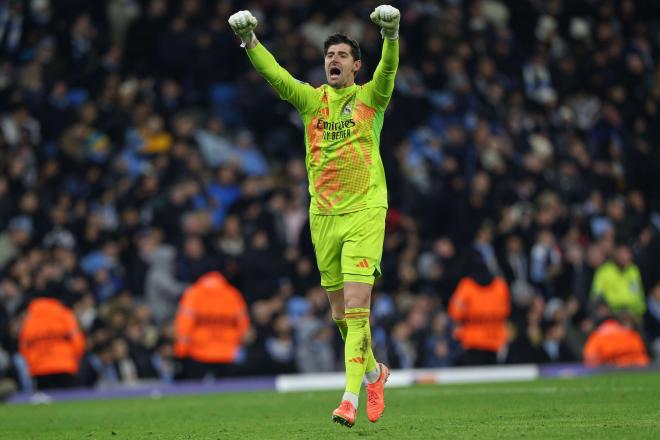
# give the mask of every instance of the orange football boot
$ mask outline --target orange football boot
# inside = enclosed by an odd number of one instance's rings
[[[381,417],[385,409],[384,390],[384,386],[390,375],[388,367],[381,363],[379,363],[380,371],[380,377],[373,383],[366,385],[367,401],[366,409],[368,420],[373,423],[377,422]]]
[[[349,428],[352,428],[355,422],[356,416],[356,409],[349,400],[343,400],[337,409],[333,411],[332,415],[332,419],[334,423],[339,423]]]

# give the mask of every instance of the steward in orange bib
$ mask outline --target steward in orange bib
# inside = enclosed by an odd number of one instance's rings
[[[454,336],[461,344],[464,354],[460,363],[466,365],[495,364],[497,352],[503,348],[507,341],[507,322],[510,312],[510,300],[508,287],[505,280],[491,275],[480,254],[475,252],[472,257],[470,274],[461,279],[450,300],[448,310],[457,327]]]
[[[185,291],[179,304],[175,322],[175,355],[184,361],[184,370],[180,378],[201,378],[208,374],[219,376],[227,374],[230,370],[230,365],[235,361],[250,322],[246,304],[240,292],[234,287],[218,272],[211,272],[204,275]]]
[[[74,385],[74,378],[79,369],[80,361],[85,351],[85,340],[74,314],[71,310],[54,298],[42,297],[33,300],[29,305],[19,336],[19,351],[26,361],[31,375],[36,381],[38,389],[70,387]]]
[[[591,367],[606,366],[626,367],[635,366],[647,366],[650,361],[643,340],[637,331],[624,325],[615,319],[607,319],[589,336],[583,350],[584,364]]]

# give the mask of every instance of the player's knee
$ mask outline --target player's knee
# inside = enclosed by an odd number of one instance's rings
[[[333,319],[338,320],[344,319],[344,307],[345,309],[344,300],[344,295],[343,289],[332,291],[327,292]]]
[[[360,282],[345,282],[344,297],[345,309],[356,308],[369,308],[370,305],[372,285]]]
[[[360,308],[370,308],[370,292],[356,292],[356,294],[346,295],[345,300],[345,309]]]
[[[367,299],[361,298],[354,298],[350,300],[346,299],[345,309],[360,308],[369,308],[370,306],[370,301],[367,297]]]
[[[344,302],[343,300],[340,302],[331,302],[331,310],[332,316],[334,320],[340,320],[344,319],[345,315],[344,313],[345,305],[344,307]]]

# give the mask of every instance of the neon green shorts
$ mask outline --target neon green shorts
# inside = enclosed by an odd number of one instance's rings
[[[380,262],[382,255],[385,226],[385,221],[387,209],[383,207],[376,207],[340,215],[326,215],[310,214],[310,225],[312,242],[314,246],[318,266],[321,276],[321,285],[328,291],[334,291],[342,289],[345,282],[360,282],[373,285],[375,279],[381,276]]]

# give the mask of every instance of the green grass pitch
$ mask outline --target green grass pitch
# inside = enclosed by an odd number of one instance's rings
[[[337,405],[342,392],[313,392],[280,394],[273,392],[228,394],[64,403],[41,406],[21,405],[0,405],[0,438],[5,439],[251,439],[444,439],[467,438],[547,439],[551,438],[600,439],[660,439],[660,374],[622,374],[567,380],[541,380],[533,382],[439,386],[427,385],[386,390],[387,408],[383,417],[376,425],[368,422],[362,405],[354,428],[350,429],[331,423],[331,412]]]

